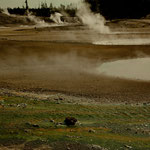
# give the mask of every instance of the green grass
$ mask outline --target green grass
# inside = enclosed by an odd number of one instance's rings
[[[4,108],[0,106],[0,145],[7,144],[10,140],[12,143],[26,142],[38,140],[43,140],[50,144],[57,141],[70,141],[77,142],[85,144],[95,144],[107,148],[114,150],[115,149],[125,149],[125,145],[129,145],[135,150],[146,150],[150,149],[150,106],[142,106],[120,105],[94,105],[66,104],[62,103],[58,104],[54,102],[37,100],[17,97],[11,97],[5,96],[0,99],[1,102],[6,106]],[[64,125],[60,125],[56,126],[56,122],[64,122],[65,117],[72,116],[78,119],[80,123],[73,127],[67,127]],[[24,108],[14,106],[21,103],[26,103],[28,107]],[[29,124],[35,124],[39,125],[39,128],[31,127],[33,126]],[[90,134],[89,130],[92,129],[96,131],[91,133]],[[51,119],[55,120],[55,123],[49,122]],[[10,106],[11,103],[13,106]]]

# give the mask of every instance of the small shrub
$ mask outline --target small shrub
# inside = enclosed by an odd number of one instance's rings
[[[68,126],[74,126],[76,124],[77,120],[76,118],[72,117],[67,117],[64,121],[64,123]]]

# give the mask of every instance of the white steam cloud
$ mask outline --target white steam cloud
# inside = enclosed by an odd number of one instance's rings
[[[9,14],[8,9],[3,9],[3,12],[2,13],[7,15],[10,16],[10,12]]]
[[[37,27],[49,27],[50,25],[43,20],[42,20],[39,18],[38,18],[30,13],[29,12],[28,17],[29,19],[35,23]]]
[[[64,16],[60,13],[56,12],[53,14],[51,14],[50,19],[54,21],[54,22],[58,24],[62,24],[64,22],[61,21],[61,17]]]
[[[87,3],[83,3],[85,2],[81,3],[81,5],[77,12],[77,16],[82,20],[83,24],[87,25],[89,28],[97,32],[98,33],[108,33],[110,32],[109,27],[108,28],[105,24],[105,19],[102,15],[93,13],[90,8],[90,5]]]

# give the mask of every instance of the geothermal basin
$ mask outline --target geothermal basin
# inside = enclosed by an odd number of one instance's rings
[[[150,101],[150,92],[149,72],[148,63],[149,65],[150,50],[149,41],[150,37],[149,28],[136,28],[132,29],[128,28],[125,30],[121,28],[111,28],[111,33],[103,34],[97,33],[82,25],[67,25],[63,26],[39,28],[13,27],[0,29],[0,69],[1,67],[0,76],[0,88],[7,88],[15,90],[20,90],[32,92],[37,92],[50,94],[53,93],[61,93],[68,95],[87,99],[87,101],[91,99],[97,102],[109,103],[127,102]]]

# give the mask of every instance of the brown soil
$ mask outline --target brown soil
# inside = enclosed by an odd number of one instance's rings
[[[1,59],[0,86],[2,88],[6,88],[18,90],[34,92],[52,93],[60,93],[82,97],[92,98],[99,102],[137,102],[150,101],[150,82],[128,80],[116,78],[112,78],[97,74],[95,68],[103,62],[118,59],[123,59],[137,57],[139,52],[143,55],[150,55],[150,46],[98,46],[90,44],[74,43],[66,43],[43,42],[17,41],[10,41],[4,40],[0,42],[0,55]]]

